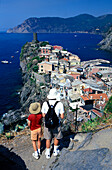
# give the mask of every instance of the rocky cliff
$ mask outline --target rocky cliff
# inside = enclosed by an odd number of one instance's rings
[[[99,33],[106,32],[112,24],[112,14],[105,15],[97,17],[95,17],[91,15],[86,14],[82,14],[77,16],[68,18],[51,17],[37,18],[35,17],[29,18],[26,20],[21,24],[13,28],[7,30],[7,33],[30,33],[34,32],[43,33],[63,33],[80,32],[84,32]]]
[[[17,110],[9,110],[8,113],[4,114],[2,118],[1,119],[2,123],[7,126],[17,122],[23,120],[27,118],[29,114],[29,109],[28,111],[29,105],[33,102],[38,102],[38,100],[41,104],[46,98],[46,94],[47,95],[49,89],[48,85],[50,81],[50,79],[49,74],[44,75],[40,75],[33,71],[34,67],[35,67],[37,63],[38,62],[34,63],[32,58],[35,57],[35,53],[32,53],[32,57],[28,60],[28,55],[26,58],[25,55],[28,51],[28,48],[32,48],[34,48],[30,46],[30,43],[28,43],[28,46],[27,50],[24,45],[22,48],[20,58],[20,64],[22,72],[23,86],[20,92],[20,100],[21,108]],[[36,80],[37,78],[38,82],[37,84]],[[37,45],[38,47],[38,43],[37,41]],[[37,49],[37,53],[38,55],[38,51]],[[31,63],[32,61],[32,65]]]
[[[106,34],[105,33],[105,38],[99,43],[100,47],[100,49],[105,50],[112,52],[112,26]]]
[[[7,114],[3,115],[2,119],[1,119],[3,124],[7,126],[11,125],[12,124],[16,124],[22,120],[24,120],[28,118],[29,112],[29,107],[31,103],[36,102],[40,102],[41,104],[45,101],[47,96],[50,89],[50,82],[51,82],[50,78],[50,74],[39,74],[38,71],[38,63],[42,61],[43,58],[39,58],[38,54],[39,54],[40,49],[39,47],[44,44],[45,46],[46,42],[28,42],[22,47],[20,57],[20,64],[22,72],[23,86],[20,93],[20,98],[21,108],[17,110],[9,110]],[[69,131],[70,124],[70,120],[74,118],[73,115],[69,115],[68,110],[69,110],[68,106],[68,102],[65,100],[63,102],[65,109],[65,117],[63,121],[65,121],[63,124],[62,130],[65,131]],[[31,45],[33,44],[34,46]]]

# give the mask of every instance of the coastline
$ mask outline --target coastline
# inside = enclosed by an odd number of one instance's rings
[[[48,92],[50,88],[50,83],[49,74],[46,74],[46,76],[43,75],[39,76],[39,74],[36,74],[36,80],[37,79],[46,86],[44,87],[46,88],[41,88],[41,87],[40,83],[35,84],[35,81],[33,81],[34,77],[32,80],[32,75],[34,76],[35,75],[34,72],[30,71],[28,71],[27,66],[27,62],[26,58],[22,57],[24,58],[20,59],[20,65],[22,73],[23,85],[23,86],[20,93],[20,100],[21,108],[16,110],[9,110],[8,113],[3,115],[1,120],[5,126],[9,126],[11,124],[27,119],[28,115],[28,108],[30,103],[32,102],[39,101],[41,103],[45,100]],[[83,67],[89,64],[88,63],[92,65],[93,67],[97,63],[98,65],[102,63],[108,63],[110,62],[102,59],[95,59],[97,60],[93,60],[85,61],[81,62],[82,67]],[[25,55],[25,53],[21,53],[20,56],[20,57]],[[46,82],[47,81],[49,82]]]
[[[23,86],[20,93],[20,102],[22,106],[20,109],[15,110],[11,110],[5,115],[4,116],[4,120],[3,120],[5,125],[7,126],[13,123],[15,124],[16,122],[25,120],[28,116],[28,109],[29,103],[36,101],[41,101],[41,103],[45,100],[48,92],[50,88],[49,85],[50,82],[46,84],[46,77],[42,76],[36,78],[40,80],[39,81],[43,80],[42,84],[43,83],[44,83],[46,88],[45,89],[38,84],[37,85],[35,88],[35,83],[32,79],[32,73],[35,74],[32,72],[28,72],[27,68],[27,64],[25,60],[23,58],[23,61],[20,61],[20,65],[22,70]],[[101,61],[99,62],[97,63],[100,64],[102,63],[100,62],[105,60],[102,59],[97,59],[94,61],[95,60],[84,61],[80,62],[85,65],[89,62],[91,62],[91,66],[92,65],[96,64],[96,61]],[[49,73],[48,76],[49,78]]]

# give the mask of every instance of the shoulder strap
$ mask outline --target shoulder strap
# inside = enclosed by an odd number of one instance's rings
[[[51,107],[48,101],[46,101],[48,105],[48,107]]]
[[[55,107],[59,101],[56,101],[56,102],[53,107],[54,109]],[[46,101],[49,107],[51,107],[51,106],[48,101]]]
[[[56,101],[55,105],[54,103],[54,108],[55,108],[57,104],[59,101]]]

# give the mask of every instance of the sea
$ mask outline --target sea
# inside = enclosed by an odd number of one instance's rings
[[[25,33],[19,34],[12,34],[14,33],[10,34],[4,32],[0,32],[0,112],[0,116],[7,112],[9,110],[16,109],[20,108],[20,102],[19,104],[20,96],[20,92],[19,92],[22,86],[22,75],[20,67],[20,63],[19,56],[20,58],[21,47],[27,42],[31,42],[33,39],[33,34],[29,33],[23,34]],[[111,61],[109,62],[111,63],[106,65],[112,67],[112,53],[106,51],[100,50],[98,50],[98,46],[97,44],[104,38],[100,35],[81,33],[66,33],[60,34],[62,33],[56,34],[50,34],[40,33],[37,35],[39,41],[48,41],[52,45],[58,45],[63,46],[63,48],[79,56],[81,60],[81,61],[85,61],[95,59],[105,59]],[[10,64],[2,64],[1,61],[3,61],[4,60],[8,60]]]

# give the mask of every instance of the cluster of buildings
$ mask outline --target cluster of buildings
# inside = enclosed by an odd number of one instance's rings
[[[39,55],[40,58],[45,57],[45,61],[42,61],[44,62],[38,64],[39,66],[39,73],[48,73],[54,71],[61,73],[64,73],[69,72],[70,68],[70,66],[73,66],[78,64],[79,66],[80,62],[80,58],[76,55],[73,55],[73,54],[65,50],[63,50],[63,47],[55,45],[56,46],[47,45],[44,47],[40,47],[41,50],[38,55]]]
[[[92,61],[88,64],[85,62],[81,62],[79,57],[63,49],[63,47],[56,45],[54,46],[47,44],[44,46],[39,46],[39,43],[33,42],[30,45],[30,52],[34,51],[33,56],[38,54],[38,55],[40,59],[44,57],[44,61],[37,63],[39,69],[37,74],[50,74],[51,77],[50,88],[56,87],[59,95],[59,100],[66,100],[69,104],[70,108],[75,109],[78,107],[78,112],[79,112],[78,116],[78,120],[82,121],[80,120],[87,119],[85,120],[91,119],[96,117],[102,117],[104,113],[104,109],[107,102],[108,102],[109,98],[112,94],[112,67],[96,66],[97,61]],[[31,59],[31,55],[30,53],[30,57]],[[27,59],[28,61],[28,56]]]

